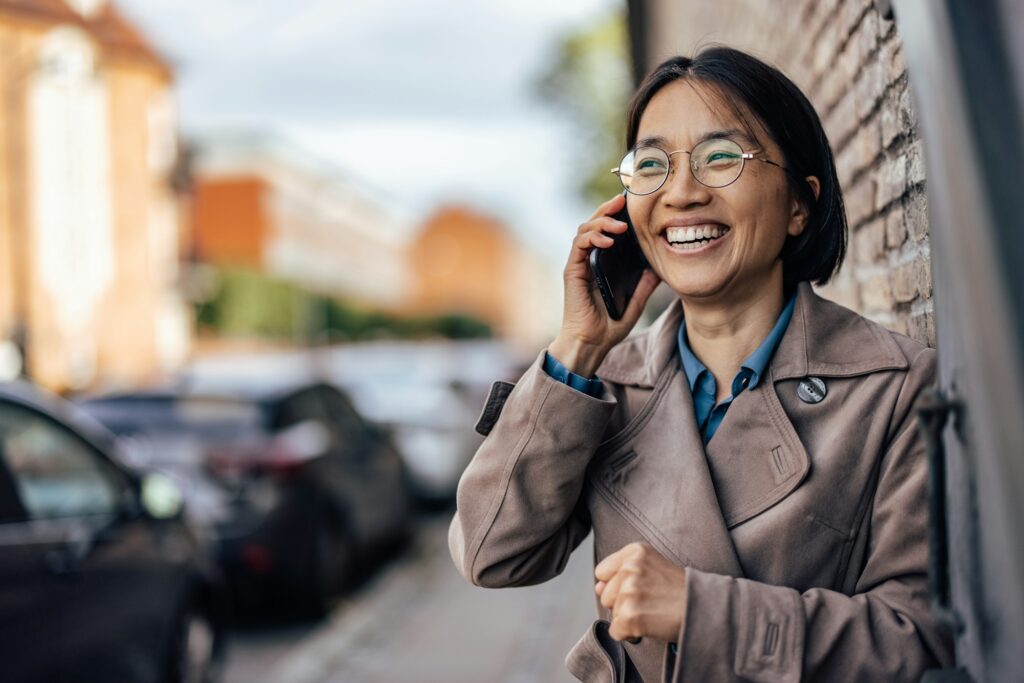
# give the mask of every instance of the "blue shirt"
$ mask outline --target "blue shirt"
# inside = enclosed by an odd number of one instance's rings
[[[602,384],[599,378],[595,377],[589,379],[575,373],[570,372],[563,364],[548,353],[545,353],[543,368],[546,373],[556,380],[594,397],[600,396],[602,392]]]
[[[717,385],[714,376],[693,353],[688,344],[685,321],[681,323],[678,335],[678,345],[683,365],[693,397],[696,421],[704,443],[708,443],[721,423],[732,401],[746,389],[755,387],[759,384],[766,368],[788,325],[793,313],[796,298],[795,293],[785,305],[770,333],[757,349],[744,361],[732,382],[731,395],[716,406]]]

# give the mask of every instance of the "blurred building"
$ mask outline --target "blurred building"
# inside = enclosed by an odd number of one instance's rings
[[[244,268],[298,284],[311,291],[336,297],[361,307],[407,316],[468,315],[490,324],[496,335],[525,343],[546,343],[557,324],[559,282],[546,263],[494,219],[464,206],[442,207],[419,227],[389,206],[387,201],[347,175],[265,135],[234,134],[208,139],[200,145],[196,159],[192,253],[197,262],[220,267]]]
[[[311,291],[343,298],[359,305],[385,310],[397,310],[409,296],[410,280],[405,261],[410,229],[406,221],[372,193],[332,168],[265,136],[240,134],[208,139],[200,144],[195,164],[193,259],[213,266],[246,268],[296,283]]]
[[[8,373],[16,367],[11,348],[21,346],[30,376],[54,389],[77,388],[96,381],[132,382],[169,370],[183,362],[189,346],[189,317],[177,292],[179,223],[178,197],[172,184],[177,158],[177,138],[171,67],[106,0],[0,0],[0,259],[0,334],[4,338],[1,368]]]
[[[629,18],[634,60],[638,79],[672,54],[692,55],[697,48],[718,42],[742,49],[778,67],[807,94],[821,117],[835,155],[849,220],[850,246],[846,263],[837,279],[825,288],[824,294],[892,328],[934,346],[935,335],[923,153],[903,55],[902,40],[888,0],[719,0],[713,3],[682,3],[671,0],[629,0]]]
[[[526,347],[547,344],[556,329],[561,311],[561,284],[548,263],[519,240],[500,222],[467,206],[447,206],[439,209],[424,223],[410,249],[410,264],[415,284],[414,295],[409,302],[408,311],[417,315],[466,314],[488,323],[497,335]]]

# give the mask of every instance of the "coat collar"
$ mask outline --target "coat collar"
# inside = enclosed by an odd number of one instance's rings
[[[796,305],[793,316],[769,366],[770,374],[774,381],[809,376],[834,377],[848,377],[889,369],[906,369],[909,363],[889,332],[879,325],[844,307],[818,296],[807,281],[798,284]],[[610,352],[597,373],[602,379],[621,384],[651,388],[677,352],[677,332],[683,316],[681,301],[677,298],[648,329],[629,337]]]

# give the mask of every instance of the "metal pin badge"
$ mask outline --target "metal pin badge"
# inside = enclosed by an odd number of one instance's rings
[[[806,403],[813,404],[821,402],[825,397],[827,393],[827,388],[825,383],[820,377],[808,377],[801,380],[798,386],[797,391],[798,397]]]

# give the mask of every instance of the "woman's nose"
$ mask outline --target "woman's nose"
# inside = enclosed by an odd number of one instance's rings
[[[664,204],[679,208],[702,205],[709,202],[711,198],[710,189],[696,180],[688,163],[688,157],[674,157],[669,174],[662,189],[661,199]]]

